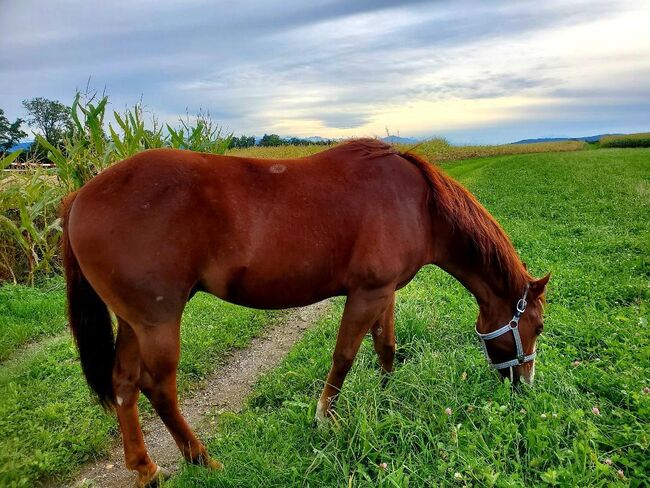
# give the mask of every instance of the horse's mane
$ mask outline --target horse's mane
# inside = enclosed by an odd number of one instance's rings
[[[511,291],[517,294],[521,293],[532,278],[523,265],[515,249],[506,233],[494,218],[478,201],[470,192],[438,168],[428,162],[424,158],[409,151],[400,152],[391,146],[377,139],[361,139],[351,141],[338,147],[360,151],[364,157],[372,159],[392,155],[398,155],[416,166],[428,180],[433,192],[433,204],[450,225],[469,239],[475,251],[476,257],[487,271],[495,268],[504,278],[505,291]]]

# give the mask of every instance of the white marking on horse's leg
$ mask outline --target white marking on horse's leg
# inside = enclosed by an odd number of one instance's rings
[[[316,414],[315,415],[315,419],[317,423],[322,424],[326,423],[328,421],[327,412],[327,407],[326,402],[319,400],[317,404]]]
[[[123,402],[123,399],[119,396],[117,396],[116,399],[118,406],[121,406]]]

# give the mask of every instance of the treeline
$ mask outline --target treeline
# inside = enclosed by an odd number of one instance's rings
[[[328,139],[310,139],[293,137],[289,138],[283,138],[276,134],[265,134],[257,143],[255,136],[232,136],[229,148],[244,148],[256,146],[261,146],[265,147],[291,145],[296,146],[319,145],[330,145],[335,141]]]

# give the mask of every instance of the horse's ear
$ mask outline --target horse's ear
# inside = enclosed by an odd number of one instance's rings
[[[530,282],[529,291],[533,297],[538,297],[542,296],[545,292],[547,284],[550,278],[550,273],[549,273],[541,279]]]

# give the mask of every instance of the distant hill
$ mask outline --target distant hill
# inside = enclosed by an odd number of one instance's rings
[[[587,136],[583,137],[561,138],[544,138],[526,139],[511,143],[512,144],[527,144],[547,142],[577,141],[582,141],[591,143],[599,141],[602,137],[616,135],[624,135],[622,134],[598,134],[600,135]]]
[[[322,137],[318,136],[310,136],[312,137],[308,137],[302,138],[308,140],[311,142],[317,143],[324,142],[326,139]]]
[[[419,142],[419,141],[413,138],[402,137],[398,136],[391,135],[380,139],[383,141],[387,143],[396,144],[411,144]]]
[[[34,142],[35,141],[29,141],[25,142],[19,143],[9,148],[7,152],[10,153],[21,149],[27,151],[31,147]]]

